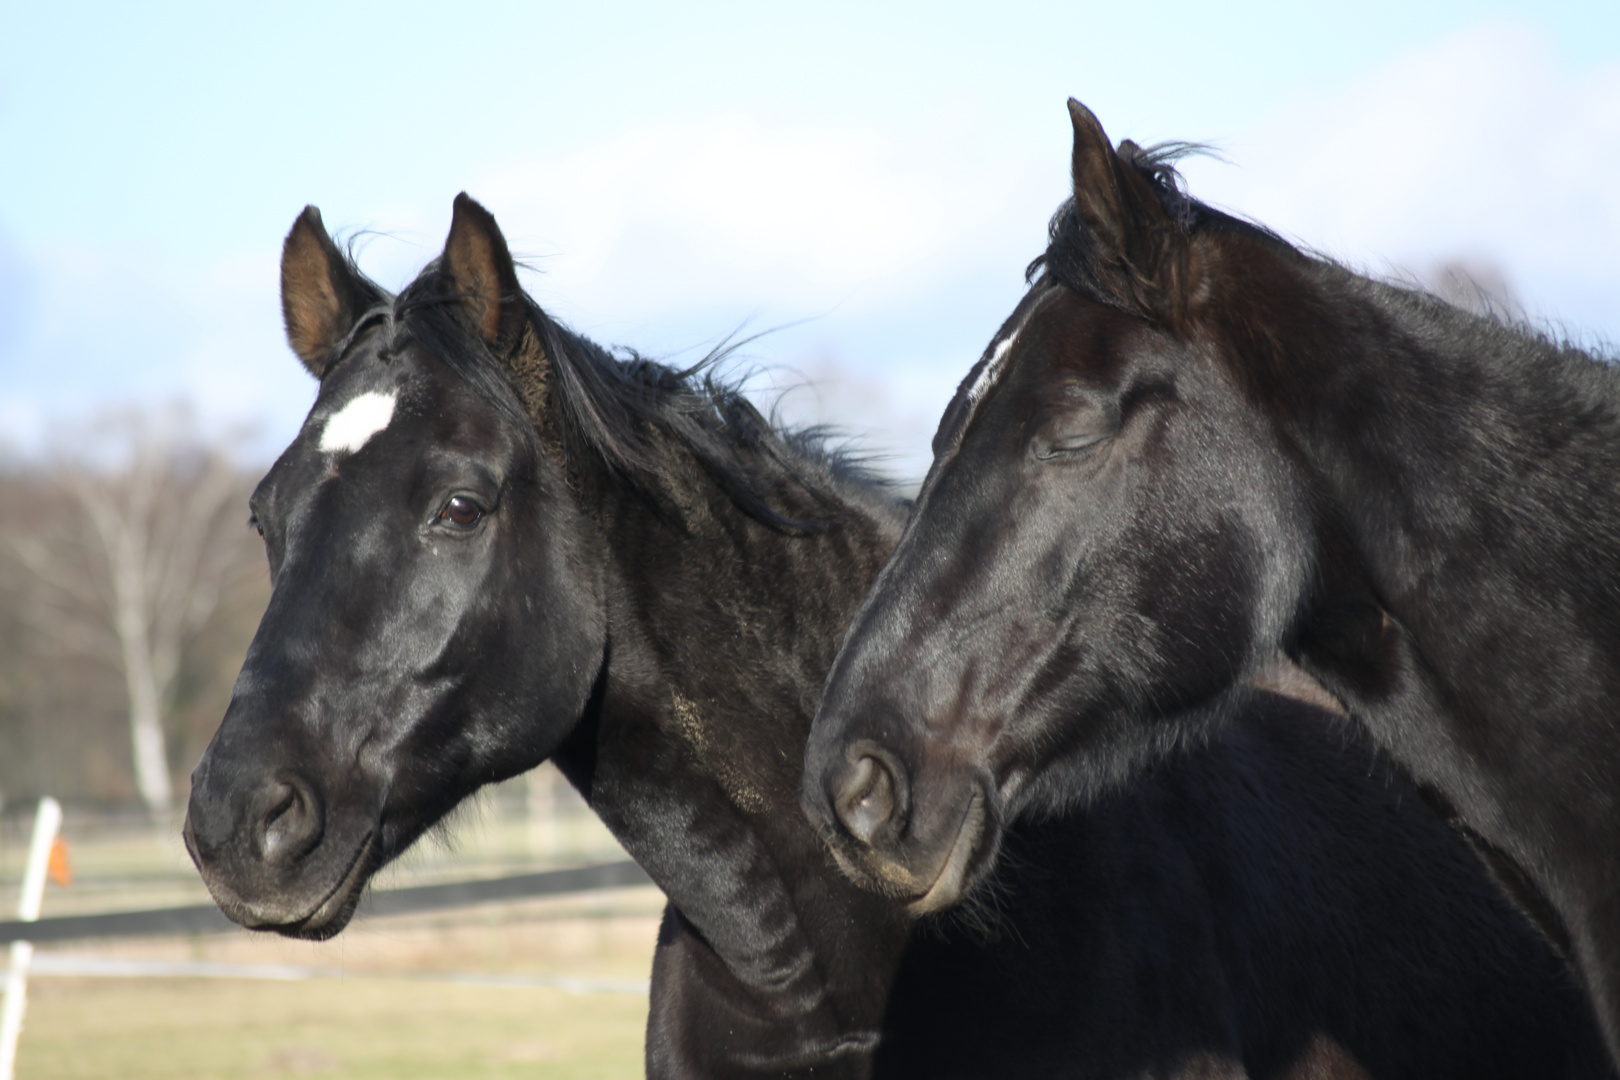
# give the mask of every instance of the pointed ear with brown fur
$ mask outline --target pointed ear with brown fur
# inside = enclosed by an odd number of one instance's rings
[[[1165,210],[1148,179],[1116,153],[1095,114],[1071,97],[1067,103],[1074,131],[1072,158],[1073,197],[1076,211],[1092,235],[1099,270],[1123,302],[1157,311],[1172,297],[1180,279],[1179,269],[1185,244],[1179,227]],[[1135,143],[1121,143],[1121,150],[1136,151]]]
[[[471,325],[498,356],[506,356],[521,342],[528,319],[513,260],[492,214],[464,192],[455,198],[452,223],[441,264],[455,294],[461,299]]]
[[[362,314],[383,297],[355,271],[325,229],[319,210],[311,204],[298,216],[284,243],[281,265],[281,294],[285,328],[290,346],[317,380],[323,377],[336,349]]]

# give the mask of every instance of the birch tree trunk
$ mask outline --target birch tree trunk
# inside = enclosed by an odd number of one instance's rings
[[[193,438],[183,413],[131,414],[103,424],[91,440],[115,466],[92,464],[81,458],[66,469],[70,490],[85,514],[90,551],[106,575],[101,587],[90,591],[71,579],[73,568],[44,550],[21,553],[39,577],[65,594],[96,593],[97,617],[117,644],[108,651],[122,672],[127,696],[133,768],[137,791],[150,816],[166,819],[175,804],[165,733],[186,644],[214,611],[222,591],[240,563],[234,530],[242,526],[231,511],[242,486],[224,451]]]

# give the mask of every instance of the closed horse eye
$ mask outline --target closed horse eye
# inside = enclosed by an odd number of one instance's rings
[[[1080,407],[1053,421],[1047,423],[1032,441],[1031,450],[1038,460],[1050,460],[1089,449],[1115,436],[1121,426],[1121,417],[1118,405],[1112,402],[1103,403],[1087,402]]]
[[[484,509],[471,499],[463,496],[455,496],[450,499],[438,515],[438,520],[460,528],[469,528],[477,524],[485,514]]]
[[[1038,439],[1034,448],[1035,456],[1041,460],[1049,460],[1091,448],[1108,437],[1108,433],[1098,432],[1089,432],[1081,434],[1073,434],[1053,439]]]

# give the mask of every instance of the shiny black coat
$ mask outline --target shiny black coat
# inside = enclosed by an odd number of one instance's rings
[[[185,836],[202,874],[225,911],[247,925],[310,938],[340,932],[369,876],[475,788],[553,758],[670,899],[654,962],[646,1067],[654,1077],[1313,1075],[1437,1076],[1592,1075],[1593,1042],[1558,963],[1404,786],[1313,709],[1260,697],[1217,743],[1089,811],[1020,830],[971,918],[941,915],[923,923],[843,876],[799,807],[802,753],[820,687],[846,624],[899,534],[906,507],[810,441],[774,432],[736,393],[598,348],[554,325],[522,295],[494,220],[463,196],[442,258],[396,298],[359,278],[309,210],[288,237],[282,283],[290,340],[322,385],[308,422],[253,496],[275,587],[225,720],[195,775]]]
[[[1059,210],[1032,286],[945,413],[917,511],[834,663],[807,753],[806,804],[856,873],[913,903],[948,904],[993,862],[998,822],[1091,799],[1198,734],[1205,717],[1242,708],[1232,691],[1281,647],[1344,704],[1350,716],[1474,842],[1513,896],[1571,958],[1614,1053],[1620,1053],[1620,380],[1613,362],[1516,325],[1462,311],[1418,290],[1369,279],[1186,197],[1164,155],[1123,142],[1116,152],[1089,111],[1072,101],[1074,197]]]

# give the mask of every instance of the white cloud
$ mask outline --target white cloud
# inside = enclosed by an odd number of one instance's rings
[[[625,132],[572,155],[520,162],[476,182],[472,192],[495,211],[514,248],[541,256],[539,289],[585,311],[633,311],[640,318],[715,306],[738,306],[809,315],[840,304],[865,309],[924,294],[965,258],[981,257],[989,251],[1014,259],[1039,237],[1007,227],[1009,219],[1044,220],[1045,209],[1033,213],[1024,197],[1040,187],[1041,173],[1055,174],[1049,163],[972,152],[964,142],[848,126],[774,125],[762,116],[735,115]]]
[[[1222,141],[1221,150],[1233,165],[1193,159],[1184,168],[1194,195],[1251,217],[1319,250],[1380,272],[1397,269],[1422,276],[1442,261],[1459,260],[1499,267],[1530,314],[1563,322],[1569,330],[1620,337],[1620,262],[1611,257],[1620,240],[1620,67],[1575,76],[1558,68],[1547,39],[1519,25],[1490,24],[1453,35],[1429,49],[1412,53],[1334,94],[1297,101],[1257,127]]]
[[[62,246],[17,259],[11,271],[30,299],[0,345],[0,438],[26,450],[42,449],[60,424],[127,402],[155,403],[185,400],[195,405],[206,431],[256,429],[260,435],[247,446],[255,456],[268,457],[289,439],[313,398],[313,384],[282,345],[275,259],[269,254],[190,267],[146,251]]]
[[[787,400],[794,418],[832,420],[896,455],[896,472],[920,475],[937,412],[1021,292],[1020,270],[1042,245],[1044,221],[1064,194],[1069,136],[1060,108],[1034,128],[945,107],[898,132],[870,123],[787,122],[765,114],[698,115],[671,126],[617,128],[572,153],[528,156],[467,178],[466,188],[494,211],[514,250],[538,269],[526,281],[548,309],[602,342],[634,344],[657,355],[711,343],[747,319],[752,329],[809,318],[810,322],[751,346],[748,359],[784,367],[778,386],[805,375],[825,385]],[[1260,220],[1309,245],[1375,269],[1423,273],[1448,260],[1499,269],[1528,309],[1579,330],[1620,337],[1620,173],[1620,67],[1570,75],[1533,31],[1501,23],[1475,28],[1403,57],[1335,93],[1302,98],[1220,141],[1233,166],[1200,159],[1185,164],[1193,194]],[[208,266],[126,250],[0,250],[0,283],[26,325],[0,327],[0,430],[24,439],[48,417],[122,398],[191,396],[206,418],[263,417],[266,452],[289,439],[312,399],[313,386],[281,341],[273,240],[252,253]],[[386,286],[402,285],[443,243],[452,191],[426,201],[364,207],[360,222],[328,209],[332,226],[376,225],[390,235],[365,247],[364,263]],[[1166,116],[1154,128],[1199,138]],[[1114,138],[1143,134],[1121,128],[1102,116]]]
[[[783,402],[784,415],[797,422],[831,422],[883,457],[888,468],[913,479],[925,472],[932,429],[953,388],[1020,291],[1020,268],[1041,246],[1045,220],[1063,192],[1065,131],[1059,125],[1048,147],[1008,143],[995,132],[992,118],[943,116],[902,133],[852,126],[777,126],[758,116],[730,116],[670,129],[636,132],[585,155],[515,168],[485,185],[509,236],[550,239],[556,253],[534,283],[537,297],[609,339],[667,348],[723,333],[746,318],[753,328],[808,318],[801,330],[766,339],[749,350],[749,357],[784,369],[767,383],[796,389]]]
[[[526,285],[550,312],[604,342],[631,344],[660,355],[687,348],[691,357],[743,323],[749,331],[807,319],[797,330],[769,336],[748,349],[746,360],[782,370],[756,384],[768,402],[776,389],[798,386],[783,403],[784,415],[796,422],[833,422],[909,479],[925,471],[934,423],[957,382],[1021,291],[1021,268],[1043,243],[1045,221],[1063,193],[1066,133],[1059,113],[1049,144],[1035,147],[1002,141],[988,118],[943,117],[900,135],[862,126],[777,125],[760,116],[730,115],[620,133],[576,153],[517,162],[469,184],[469,191],[495,213],[512,249],[536,266]],[[410,235],[434,238],[415,250],[413,266],[431,256],[447,223],[447,206],[402,212]]]

